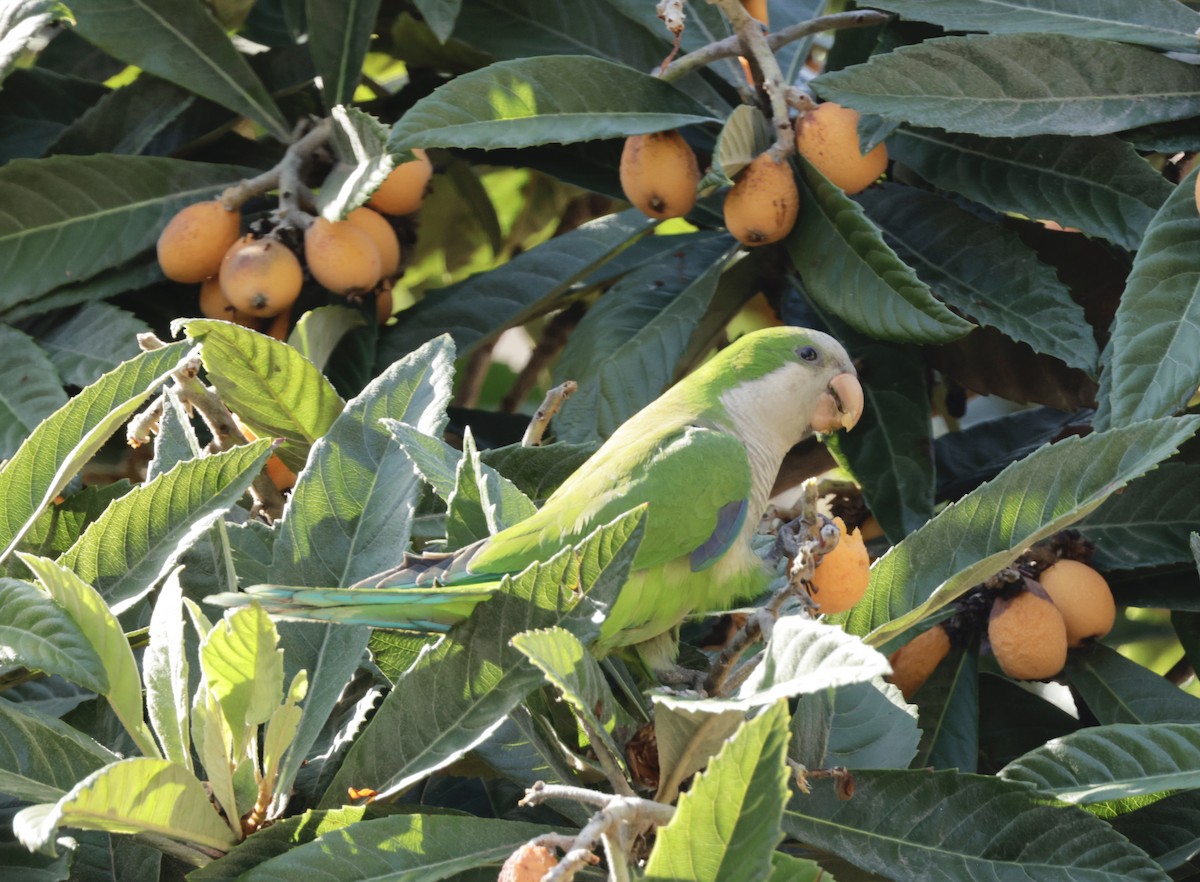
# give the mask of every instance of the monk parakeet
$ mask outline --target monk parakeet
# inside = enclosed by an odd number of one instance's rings
[[[750,544],[786,451],[813,432],[827,433],[856,425],[863,409],[863,392],[847,352],[832,336],[812,330],[787,327],[761,330],[741,337],[624,423],[532,516],[442,560],[431,568],[440,588],[387,588],[311,589],[259,586],[246,593],[210,598],[226,605],[258,599],[269,612],[286,618],[346,622],[419,631],[445,630],[493,591],[502,575],[517,572],[579,542],[598,527],[641,504],[648,504],[643,536],[628,579],[603,625],[594,651],[598,656],[631,645],[651,670],[667,669],[675,658],[678,624],[691,612],[724,609],[764,591],[770,579],[769,572]]]

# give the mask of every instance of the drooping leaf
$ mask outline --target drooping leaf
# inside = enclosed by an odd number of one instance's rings
[[[88,774],[116,760],[117,756],[72,727],[49,715],[10,701],[0,701],[0,792],[24,801],[41,802],[57,800]]]
[[[825,444],[836,460],[854,476],[873,515],[889,538],[896,542],[929,520],[934,510],[934,479],[931,411],[926,383],[927,370],[918,352],[912,347],[902,347],[865,338],[853,333],[841,333],[837,334],[860,367],[860,375],[866,403],[861,420],[852,433],[836,433],[826,437]]]
[[[1200,93],[1200,70],[1142,47],[1070,36],[1038,33],[942,37],[874,56],[867,63],[820,76],[812,84],[821,97],[867,112],[923,126],[996,137],[1020,137],[1046,134],[1097,135],[1194,115],[1195,99]]]
[[[314,448],[310,465],[300,476],[277,532],[266,580],[285,584],[347,586],[394,565],[407,547],[419,489],[419,480],[407,456],[392,440],[380,420],[390,418],[408,421],[431,434],[440,434],[445,424],[444,409],[451,395],[453,348],[445,338],[439,338],[388,368],[353,399]],[[287,624],[279,627],[288,676],[306,668],[310,686],[301,725],[281,771],[281,788],[289,787],[354,669],[359,665],[368,638],[365,628]]]
[[[999,211],[1053,220],[1065,227],[1073,227],[1131,250],[1137,248],[1152,217],[1173,190],[1168,182],[1129,145],[1113,136],[1083,138],[1049,135],[986,138],[931,129],[901,127],[888,140],[889,154],[941,189],[954,191]]]
[[[155,256],[150,253],[142,253],[139,257],[108,270],[104,270],[80,283],[62,285],[47,293],[34,299],[20,302],[0,313],[0,320],[15,322],[59,309],[73,307],[83,303],[98,301],[116,294],[143,289],[161,280],[161,272]]]
[[[1177,412],[1195,392],[1200,382],[1200,262],[1190,244],[1200,232],[1200,216],[1197,212],[1194,186],[1198,172],[1194,170],[1179,185],[1152,220],[1137,254],[1111,328],[1111,335],[1104,363],[1096,422],[1097,427],[1122,426],[1140,420]]]
[[[788,251],[810,297],[821,307],[862,333],[884,340],[914,343],[942,343],[964,335],[974,326],[942,305],[913,271],[888,247],[877,227],[868,220],[860,207],[807,163],[802,161],[803,173],[800,179],[804,209],[795,228],[787,240]]]
[[[80,578],[89,583],[115,608],[122,611],[136,598],[141,597],[174,566],[182,552],[241,498],[270,455],[271,445],[266,441],[258,441],[210,456],[180,462],[173,469],[137,487],[109,506],[59,559],[59,563],[72,569]]]
[[[319,369],[324,369],[333,352],[347,334],[354,330],[365,326],[365,320],[360,312],[347,306],[328,305],[304,312],[289,336],[288,343]]]
[[[154,351],[142,353],[112,371],[74,397],[36,428],[0,472],[0,496],[6,503],[0,510],[0,558],[7,557],[43,508],[48,505],[80,468],[91,458],[104,442],[166,379],[186,352],[187,344],[178,343]]]
[[[879,680],[837,687],[830,693],[809,693],[799,698],[793,723],[793,751],[809,769],[841,766],[849,768],[907,768],[916,752],[921,735],[913,708],[905,703],[896,688]],[[802,718],[816,712],[816,705],[831,698],[830,713],[822,749],[811,750]]]
[[[1188,537],[1200,522],[1200,466],[1181,463],[1167,463],[1111,498],[1078,525],[1084,536],[1096,545],[1095,565],[1102,569],[1132,569],[1193,560]]]
[[[101,694],[108,691],[109,679],[106,668],[87,633],[70,613],[31,583],[4,577],[0,582],[0,666],[19,666],[61,676],[90,690]]]
[[[383,796],[398,792],[454,760],[488,736],[511,710],[542,680],[541,673],[508,643],[512,636],[523,631],[562,625],[586,643],[599,636],[596,602],[606,608],[624,583],[640,537],[644,510],[636,510],[597,530],[575,549],[568,548],[544,563],[536,563],[506,582],[504,587],[432,648],[422,652],[415,664],[399,679],[370,724],[355,743],[322,801],[328,804],[341,804],[348,787],[369,785]],[[457,684],[452,691],[441,687],[448,681]]]
[[[575,443],[603,440],[631,416],[654,400],[671,384],[701,316],[705,313],[717,288],[718,280],[733,252],[724,236],[703,240],[679,250],[669,265],[647,266],[634,271],[611,287],[575,328],[553,372],[553,384],[574,379],[580,387],[564,404],[552,423],[558,438]]]
[[[450,548],[463,547],[479,539],[483,539],[523,520],[536,512],[536,506],[509,481],[481,463],[469,428],[464,438],[462,456],[457,464],[454,487],[447,499],[447,538]]]
[[[97,101],[62,131],[46,152],[51,155],[60,154],[88,155],[100,152],[133,155],[141,154],[160,133],[173,123],[198,100],[195,95],[175,84],[143,72],[133,82],[109,92]]]
[[[1093,330],[1086,320],[1083,308],[1074,301],[1051,267],[1038,261],[1035,253],[1012,232],[963,209],[943,197],[911,187],[887,185],[866,191],[858,198],[870,218],[884,230],[885,238],[941,299],[976,322],[997,328],[1005,335],[1094,375],[1099,354]]]
[[[855,771],[853,798],[840,800],[831,781],[814,781],[812,794],[794,796],[783,816],[783,831],[813,847],[834,853],[861,868],[903,882],[963,882],[967,880],[1027,881],[1031,867],[1037,867],[1039,875],[1067,880],[1163,882],[1168,878],[1149,857],[1112,830],[1105,822],[1076,807],[1053,807],[1030,788],[985,775],[918,771]]]
[[[1065,673],[1074,689],[1102,725],[1136,723],[1142,724],[1193,723],[1200,718],[1200,700],[1142,665],[1128,659],[1115,650],[1099,643],[1088,648],[1070,653]]]
[[[779,821],[788,795],[786,758],[788,713],[786,701],[778,701],[758,716],[744,723],[681,799],[671,822],[659,830],[645,870],[646,880],[688,879],[703,882],[764,878],[768,874],[772,853],[782,837]]]
[[[148,757],[159,757],[160,753],[144,720],[140,678],[136,661],[123,630],[99,593],[70,570],[56,562],[23,553],[19,558],[35,575],[45,591],[66,611],[85,634],[106,674],[108,686],[102,693],[140,751]]]
[[[110,764],[89,775],[56,803],[36,805],[23,810],[14,818],[13,825],[18,838],[31,850],[52,842],[59,827],[74,827],[120,833],[149,832],[224,851],[236,843],[233,833],[220,818],[210,801],[202,783],[183,767],[163,759],[131,758]]]
[[[945,662],[939,665],[914,696],[920,707],[921,744],[910,767],[955,768],[964,772],[976,772],[979,761],[981,723],[979,709],[979,655],[972,647],[969,651],[953,652]]]
[[[201,356],[210,381],[227,407],[261,438],[284,438],[287,442],[276,454],[294,471],[302,469],[314,442],[326,433],[344,407],[344,403],[323,374],[293,348],[267,336],[232,323],[205,319],[191,319],[182,324],[188,338],[202,343]]]
[[[149,642],[143,657],[143,675],[146,691],[146,710],[165,758],[191,770],[189,664],[186,650],[188,637],[184,619],[182,587],[177,570],[166,579],[158,595],[150,621]]]
[[[55,327],[39,340],[64,383],[81,387],[88,385],[123,361],[134,356],[140,351],[137,342],[137,335],[150,330],[147,324],[130,313],[107,303],[96,302],[86,305],[70,318]]]
[[[494,876],[504,860],[524,842],[549,831],[545,825],[445,814],[409,814],[363,821],[341,829],[329,830],[311,842],[295,847],[245,872],[240,878],[247,882],[280,882],[329,874],[344,879],[348,869],[361,879],[368,873],[378,878],[438,880],[459,877],[464,871],[483,866]]]
[[[1114,818],[1112,824],[1115,830],[1147,853],[1167,871],[1179,869],[1200,851],[1200,792],[1193,790],[1166,797],[1148,806]]]
[[[1150,0],[1131,6],[1118,0],[985,0],[883,0],[873,5],[912,20],[931,22],[953,31],[985,31],[991,33],[1057,33],[1194,52],[1196,46],[1196,31],[1200,29],[1200,14],[1173,0]]]
[[[1006,566],[1027,547],[1085,516],[1123,485],[1150,470],[1200,428],[1200,417],[1149,421],[1083,438],[1073,437],[1045,447],[1005,469],[998,477],[957,501],[889,551],[873,565],[867,594],[846,617],[846,626],[852,633],[867,634],[872,645],[880,645]]]
[[[1087,728],[1047,744],[1006,765],[998,774],[1003,779],[1032,785],[1039,793],[1049,794],[1064,801],[1082,805],[1174,790],[1200,789],[1200,724],[1159,723],[1155,724],[1117,724]]]
[[[63,381],[45,350],[32,338],[16,328],[4,325],[0,329],[0,460],[10,458],[42,419],[66,403],[67,397],[62,388]]]
[[[403,356],[442,331],[451,334],[460,355],[467,355],[481,342],[507,327],[517,325],[561,306],[570,289],[652,228],[653,223],[635,209],[593,221],[567,234],[552,239],[525,252],[500,267],[448,287],[427,292],[421,302],[405,312],[398,324],[381,332],[377,364],[386,365]]]
[[[380,0],[306,0],[305,6],[309,47],[317,74],[320,78],[322,97],[326,109],[348,103],[352,98],[360,76],[380,5]]]
[[[0,117],[6,121],[0,136],[0,164],[16,159],[41,157],[50,150],[58,137],[96,101],[101,100],[109,91],[104,85],[83,78],[34,67],[17,69],[5,81],[5,88],[0,94]]]
[[[5,280],[0,309],[8,310],[62,286],[86,280],[106,269],[116,267],[150,247],[170,218],[186,205],[207,199],[252,173],[245,168],[156,157],[100,155],[90,156],[63,156],[13,162],[0,168],[0,203],[8,207],[0,220],[0,274]]]
[[[392,151],[418,147],[469,147],[489,149],[556,143],[564,144],[660,131],[692,123],[717,121],[706,108],[670,84],[627,67],[594,57],[546,55],[498,63],[456,78],[416,103],[393,128],[388,144]]]
[[[572,473],[596,451],[598,444],[570,444],[558,441],[554,445],[540,446],[524,446],[517,444],[481,451],[481,459],[511,481],[531,499],[545,499]]]
[[[77,34],[116,57],[250,118],[264,127],[277,140],[288,141],[288,124],[265,87],[230,41],[219,23],[201,5],[173,3],[169,0],[137,0],[132,4],[117,0],[78,0],[71,5]]]

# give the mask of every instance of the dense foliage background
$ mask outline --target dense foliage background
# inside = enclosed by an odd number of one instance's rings
[[[550,831],[602,852],[597,837],[575,839],[609,791],[678,807],[654,840],[605,840],[612,879],[1190,879],[1200,845],[1200,213],[1191,158],[1200,149],[1200,12],[1178,0],[884,0],[878,14],[806,23],[850,9],[823,0],[767,0],[772,47],[786,85],[860,111],[863,147],[885,142],[892,158],[883,180],[851,199],[799,157],[800,220],[784,242],[743,250],[722,229],[721,200],[732,175],[768,143],[770,104],[744,77],[735,4],[678,3],[686,14],[678,52],[650,0],[11,0],[0,10],[0,865],[6,880],[490,878],[519,844]],[[637,513],[523,576],[442,640],[358,628],[277,624],[252,607],[219,618],[204,596],[259,582],[344,587],[394,564],[400,549],[448,536],[454,545],[521,518],[618,425],[717,347],[747,329],[780,322],[834,332],[854,355],[867,393],[866,415],[853,434],[804,444],[789,456],[779,489],[819,475],[835,509],[870,535],[876,560],[867,597],[836,624],[787,615],[760,649],[767,659],[733,694],[695,699],[642,691],[618,660],[599,665],[586,649],[635,549]],[[391,319],[306,282],[285,343],[239,325],[199,318],[196,287],[164,280],[154,257],[162,226],[180,209],[278,165],[295,137],[329,118],[332,138],[307,158],[304,183],[333,219],[366,200],[395,164],[424,147],[436,167],[419,213],[394,222],[406,249]],[[884,678],[888,654],[1034,546],[1071,526],[1095,547],[1092,563],[1108,576],[1122,613],[1104,641],[1072,651],[1065,670],[1049,684],[1005,678],[977,628],[909,703]],[[617,171],[624,136],[680,128],[706,169],[705,195],[686,219],[658,224],[625,207]],[[209,450],[202,381],[264,439],[285,439],[277,454],[301,474],[280,519],[250,514],[246,492],[273,451],[271,440]],[[549,429],[553,444],[521,447],[520,437],[547,388],[569,378],[580,384]],[[129,450],[122,430],[154,401],[155,443]],[[526,787],[560,783],[594,794],[521,807]],[[683,660],[702,667],[703,626],[686,630]],[[277,206],[264,192],[243,206],[247,224]],[[647,722],[654,721],[657,769],[647,772]]]

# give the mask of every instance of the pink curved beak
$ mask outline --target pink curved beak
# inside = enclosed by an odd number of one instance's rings
[[[814,431],[824,434],[836,431],[842,428],[849,430],[855,426],[861,417],[864,406],[864,394],[860,383],[853,373],[843,373],[834,377],[827,388],[819,397],[810,425]]]

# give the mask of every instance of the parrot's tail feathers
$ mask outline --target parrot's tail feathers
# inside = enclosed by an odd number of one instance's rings
[[[205,598],[210,602],[225,606],[240,606],[257,600],[271,616],[288,620],[334,622],[427,633],[443,633],[469,616],[475,606],[489,598],[499,585],[499,579],[488,583],[461,587],[384,589],[328,589],[270,585],[251,586],[244,591],[218,594]]]
[[[371,576],[355,584],[355,588],[400,588],[413,587],[430,588],[498,583],[498,576],[491,574],[479,574],[468,571],[469,564],[486,540],[480,540],[454,552],[416,554],[405,552],[399,565],[383,572]]]

